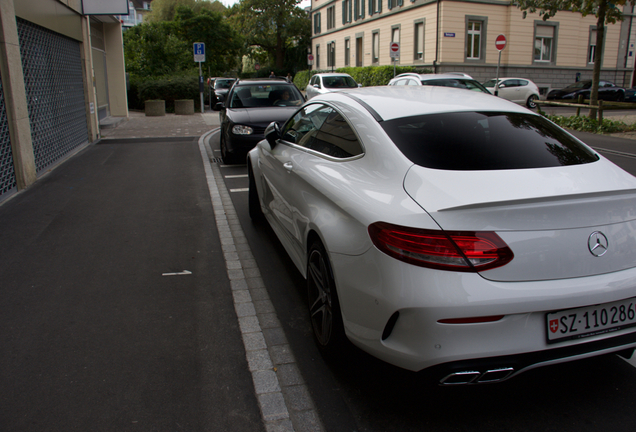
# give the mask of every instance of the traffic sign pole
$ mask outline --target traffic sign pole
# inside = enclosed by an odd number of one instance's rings
[[[390,57],[392,58],[394,65],[394,78],[396,75],[396,62],[400,55],[400,46],[399,42],[391,42],[390,47]]]
[[[498,80],[499,76],[499,72],[501,56],[502,51],[505,47],[507,42],[506,39],[505,35],[501,34],[496,38],[495,45],[499,52],[497,69],[496,73],[495,92],[495,96],[498,96],[498,92],[499,84]]]
[[[204,107],[203,80],[201,63],[205,61],[205,44],[200,42],[194,42],[193,45],[194,61],[199,63],[199,75],[200,91],[200,95],[201,113],[204,113]]]

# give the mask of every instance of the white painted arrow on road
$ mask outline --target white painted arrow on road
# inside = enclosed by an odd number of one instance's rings
[[[193,273],[187,270],[185,270],[181,272],[167,273],[163,273],[162,276],[171,276],[186,275],[190,275]]]

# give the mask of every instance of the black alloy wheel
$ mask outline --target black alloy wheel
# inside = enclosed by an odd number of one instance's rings
[[[307,286],[310,318],[315,339],[319,348],[325,353],[329,354],[333,353],[341,346],[345,339],[344,328],[337,294],[328,256],[324,247],[320,241],[316,239],[310,247],[307,266]]]
[[[248,167],[249,190],[248,193],[248,208],[250,217],[253,222],[259,222],[264,220],[264,214],[262,210],[258,194],[258,191],[256,187],[256,183],[251,165],[251,161],[248,159],[247,163]]]
[[[223,161],[224,164],[231,165],[236,163],[236,156],[228,151],[226,142],[225,137],[223,133],[223,131],[221,131],[220,136],[220,146],[221,154]]]

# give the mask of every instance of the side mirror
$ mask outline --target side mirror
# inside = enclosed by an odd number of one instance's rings
[[[357,84],[358,88],[362,88],[364,86],[360,83]]]
[[[277,122],[271,122],[267,127],[264,134],[267,141],[272,149],[274,148],[276,144],[278,139],[280,139],[281,135],[280,131],[280,127]]]
[[[317,89],[320,89],[320,85],[318,84],[314,84],[313,87]]]
[[[217,102],[214,107],[213,110],[215,111],[219,111],[223,109],[225,107],[224,102]]]

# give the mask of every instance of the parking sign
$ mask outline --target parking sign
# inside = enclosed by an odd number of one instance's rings
[[[205,62],[205,43],[204,43],[197,42],[193,44],[194,57],[194,61],[197,62]]]

